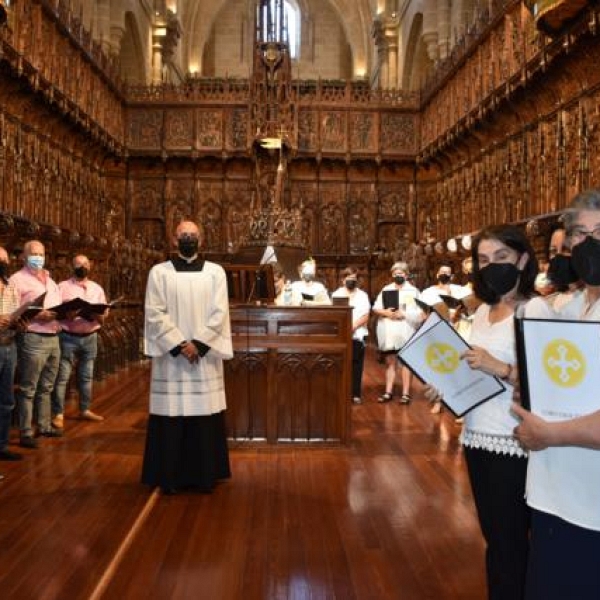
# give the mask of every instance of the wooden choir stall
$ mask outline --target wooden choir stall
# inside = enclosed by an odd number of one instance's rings
[[[226,267],[230,283],[231,308],[230,313],[235,358],[225,363],[225,377],[228,408],[227,413],[228,437],[235,442],[300,443],[346,444],[351,431],[349,418],[352,358],[351,308],[347,306],[330,306],[308,307],[276,306],[273,302],[272,275],[267,268],[256,274],[256,268],[230,265]]]

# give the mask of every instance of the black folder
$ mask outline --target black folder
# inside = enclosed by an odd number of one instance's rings
[[[462,300],[449,295],[439,294],[439,296],[449,309],[466,308]]]
[[[399,307],[399,294],[397,290],[382,290],[382,301],[384,309],[392,309],[397,310]]]

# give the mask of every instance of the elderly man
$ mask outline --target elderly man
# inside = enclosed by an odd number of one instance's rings
[[[51,426],[50,407],[51,395],[58,370],[60,351],[58,336],[60,326],[56,318],[56,313],[48,308],[57,306],[62,302],[58,286],[52,279],[48,271],[44,269],[45,259],[45,247],[40,241],[32,240],[25,244],[23,254],[24,266],[10,278],[9,282],[17,289],[21,305],[32,301],[44,294],[44,309],[31,320],[24,331],[19,333],[17,345],[19,365],[19,390],[17,398],[19,408],[20,446],[27,448],[37,448],[37,443],[33,435],[32,421],[34,405],[37,413],[38,434],[47,437],[59,437],[63,434]]]
[[[52,425],[57,429],[62,429],[64,425],[64,402],[68,383],[76,358],[77,360],[77,386],[79,397],[79,412],[80,418],[92,421],[102,421],[103,417],[91,411],[93,375],[98,343],[98,333],[108,313],[108,307],[101,312],[76,311],[67,315],[67,319],[61,321],[62,332],[59,334],[61,355],[58,374],[52,398]],[[99,284],[88,278],[91,268],[90,260],[84,255],[76,255],[73,260],[73,277],[59,283],[62,303],[78,298],[80,298],[91,304],[106,305],[105,292]]]
[[[15,334],[13,314],[19,307],[19,297],[16,289],[8,280],[9,256],[4,248],[0,246],[0,460],[20,460],[23,455],[12,452],[8,449],[12,411],[14,407],[14,397],[13,388],[17,354],[15,342]]]
[[[598,557],[600,550],[600,409],[586,415],[563,420],[547,421],[515,404],[512,409],[522,420],[514,432],[525,447],[531,450],[528,462],[526,499],[532,509],[531,538],[526,600],[556,600],[565,598],[592,599],[600,598],[600,577],[598,569]],[[558,306],[547,299],[535,298],[525,308],[525,316],[570,321],[600,321],[600,189],[591,189],[575,196],[564,218],[574,271],[583,284],[583,289],[571,293],[569,301]],[[569,412],[578,399],[576,388],[565,388],[565,405],[556,405],[557,413]],[[587,356],[592,369],[597,368],[597,356]]]
[[[222,361],[233,357],[229,317],[229,304],[225,271],[219,265],[203,260],[198,256],[199,230],[195,222],[183,221],[177,226],[174,239],[178,252],[176,257],[153,267],[149,273],[145,302],[145,351],[152,359],[150,410],[142,477],[142,482],[151,486],[160,486],[164,493],[174,493],[180,489],[191,487],[203,492],[211,492],[218,481],[230,477],[230,470],[224,419],[226,404]]]

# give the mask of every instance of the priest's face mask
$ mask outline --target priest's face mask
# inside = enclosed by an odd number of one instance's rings
[[[176,242],[179,255],[185,258],[190,258],[194,256],[198,253],[199,243],[199,232],[197,226],[191,222],[184,222],[179,225],[176,234]]]

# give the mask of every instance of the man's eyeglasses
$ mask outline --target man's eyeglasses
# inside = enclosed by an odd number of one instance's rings
[[[579,227],[575,227],[567,231],[567,234],[571,241],[577,243],[583,241],[586,237],[591,236],[594,240],[600,241],[600,226],[599,226],[590,231]]]

